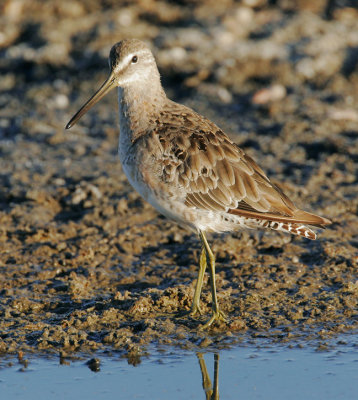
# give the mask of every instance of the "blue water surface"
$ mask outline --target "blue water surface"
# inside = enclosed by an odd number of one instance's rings
[[[113,357],[100,357],[100,371],[94,373],[83,360],[71,362],[67,365],[60,365],[58,358],[45,359],[33,356],[26,357],[30,363],[26,368],[15,359],[11,360],[14,365],[8,366],[9,360],[0,359],[0,399],[25,399],[29,400],[56,399],[164,399],[258,399],[292,400],[299,399],[358,399],[358,338],[352,334],[332,340],[322,351],[316,346],[291,347],[287,345],[264,344],[259,342],[214,353],[200,353],[169,349],[164,353],[153,352],[151,357],[143,358],[138,366],[129,365],[125,359]]]

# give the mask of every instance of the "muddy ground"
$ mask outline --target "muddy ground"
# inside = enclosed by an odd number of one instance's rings
[[[0,7],[0,205],[0,353],[57,351],[66,354],[81,351],[117,351],[134,357],[149,344],[218,348],[248,337],[271,337],[275,340],[291,341],[299,338],[324,337],[358,328],[357,232],[358,122],[358,10],[352,1],[216,1],[75,1],[5,0]],[[215,326],[208,332],[200,333],[197,328],[209,315],[211,302],[207,280],[203,292],[203,316],[197,320],[177,314],[190,308],[198,269],[199,243],[196,237],[160,215],[129,186],[117,157],[118,135],[117,101],[115,91],[107,96],[70,131],[63,130],[70,117],[99,86],[108,74],[107,56],[112,44],[127,36],[142,39],[152,45],[167,93],[172,99],[186,104],[215,121],[262,166],[275,183],[279,184],[298,206],[332,219],[334,223],[313,241],[274,232],[237,232],[209,237],[217,259],[217,284],[220,307],[230,316],[230,323]]]

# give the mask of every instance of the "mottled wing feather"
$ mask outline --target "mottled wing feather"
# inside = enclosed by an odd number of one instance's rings
[[[291,217],[295,208],[291,201],[271,183],[259,166],[237,146],[212,122],[186,108],[176,108],[172,102],[172,109],[162,114],[160,120],[160,125],[156,120],[156,133],[167,157],[163,167],[164,180],[177,184],[185,189],[187,195],[185,201],[187,205],[215,211],[228,211],[232,209],[240,209],[264,213],[272,212]],[[169,125],[173,129],[168,129]]]
[[[163,110],[159,120],[155,120],[155,134],[158,135],[164,157],[163,174],[162,179],[185,192],[185,205],[212,211],[222,211],[251,218],[268,219],[274,221],[289,220],[309,223],[318,225],[326,223],[324,219],[297,209],[285,194],[269,180],[262,169],[241,149],[236,145],[212,122],[189,109],[170,101],[168,110]]]

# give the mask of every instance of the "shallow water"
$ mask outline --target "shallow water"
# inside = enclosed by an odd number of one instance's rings
[[[27,368],[12,359],[13,365],[8,364],[10,360],[1,360],[2,369],[0,373],[0,391],[2,399],[69,399],[73,398],[94,399],[114,398],[119,399],[217,399],[270,399],[355,399],[357,394],[358,356],[358,338],[353,335],[345,335],[320,344],[295,347],[271,344],[260,341],[216,353],[201,353],[187,352],[179,350],[175,352],[153,353],[149,358],[143,358],[137,366],[129,365],[126,360],[106,357],[100,358],[100,370],[93,373],[84,360],[71,362],[67,365],[60,365],[57,358],[48,359],[35,357],[28,357],[29,362]]]

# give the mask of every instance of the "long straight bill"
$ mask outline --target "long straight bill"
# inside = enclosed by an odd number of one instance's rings
[[[107,80],[106,80],[97,92],[87,101],[71,119],[66,125],[66,129],[69,129],[76,124],[79,119],[93,106],[100,100],[112,89],[116,86],[115,82],[115,78],[112,73],[111,73]]]

